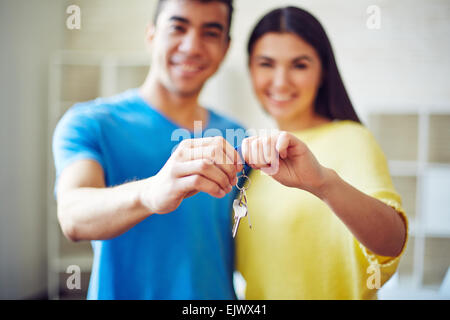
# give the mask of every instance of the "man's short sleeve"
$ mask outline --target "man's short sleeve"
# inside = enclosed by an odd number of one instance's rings
[[[100,147],[100,135],[98,122],[93,113],[88,110],[88,106],[83,105],[79,106],[75,105],[63,116],[57,125],[53,137],[53,153],[56,172],[56,176],[55,191],[58,178],[62,171],[70,164],[78,160],[85,159],[91,159],[96,161],[104,168]]]

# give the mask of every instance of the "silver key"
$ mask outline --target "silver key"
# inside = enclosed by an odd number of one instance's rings
[[[249,220],[249,227],[252,228],[249,217],[248,212],[247,204],[246,191],[249,187],[250,183],[250,179],[245,174],[244,168],[242,174],[239,178],[245,178],[249,181],[247,186],[239,187],[239,183],[236,183],[236,186],[240,192],[239,197],[233,201],[234,217],[234,222],[232,230],[232,234],[233,238],[235,238],[241,219],[247,216]]]
[[[240,222],[240,220],[246,216],[247,216],[247,207],[245,203],[240,199],[235,199],[233,203],[234,215],[234,223],[232,231],[233,238],[235,238]]]

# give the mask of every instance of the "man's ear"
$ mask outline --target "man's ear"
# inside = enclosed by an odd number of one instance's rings
[[[145,40],[146,47],[149,51],[151,49],[154,38],[155,37],[156,27],[152,22],[148,23],[146,27]]]
[[[223,58],[224,57],[228,54],[227,53],[229,50],[231,42],[231,38],[228,38],[227,41],[226,45],[225,43]]]

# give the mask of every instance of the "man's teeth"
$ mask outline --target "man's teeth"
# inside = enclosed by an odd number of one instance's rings
[[[182,64],[180,65],[182,70],[186,72],[195,72],[200,70],[200,67],[195,66],[186,64]]]
[[[270,97],[274,100],[284,102],[284,101],[288,101],[292,99],[292,95],[271,95]]]

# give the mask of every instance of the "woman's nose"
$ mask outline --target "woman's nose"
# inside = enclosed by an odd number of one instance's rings
[[[277,68],[275,71],[274,76],[272,80],[272,85],[276,88],[283,88],[289,86],[289,76],[288,71],[284,68]]]

